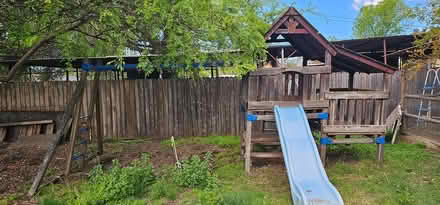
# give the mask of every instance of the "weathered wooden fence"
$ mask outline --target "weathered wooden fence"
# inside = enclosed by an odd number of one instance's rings
[[[240,105],[244,105],[247,95],[247,80],[242,80],[230,78],[220,78],[216,79],[190,80],[177,79],[155,80],[100,81],[100,99],[102,107],[101,113],[103,133],[106,138],[149,137],[163,138],[171,136],[242,135],[245,125],[244,113],[240,109]],[[39,82],[37,83],[23,83],[0,85],[0,112],[56,112],[63,111],[65,105],[69,102],[77,82]],[[354,88],[382,89],[382,74],[356,74],[354,80]],[[386,107],[389,113],[400,101],[400,75],[397,71],[393,76],[393,84],[391,89],[392,97]],[[331,80],[331,88],[348,88],[348,73],[332,73]],[[82,116],[90,115],[86,112],[91,96],[91,80],[87,85],[86,94],[83,98],[82,111]],[[95,119],[93,128],[97,127]],[[273,86],[275,93],[277,84]]]
[[[112,81],[100,81],[100,100],[102,108],[101,114],[103,133],[105,137],[121,138],[132,137],[151,137],[162,138],[170,136],[240,135],[244,127],[244,114],[240,110],[240,105],[247,94],[247,83],[238,79],[221,78],[223,79],[211,79],[194,81],[190,80],[134,80]],[[21,112],[26,111],[36,112],[53,111],[62,111],[66,103],[70,102],[72,93],[78,83],[72,82],[46,82],[42,83],[25,83],[5,85],[0,86],[0,112],[11,111]],[[81,116],[89,115],[86,110],[91,98],[91,81],[87,85],[86,94],[82,100],[82,107]],[[94,120],[93,128],[96,128],[96,120]]]

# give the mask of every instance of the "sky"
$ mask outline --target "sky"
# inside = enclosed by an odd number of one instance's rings
[[[352,34],[352,27],[361,7],[365,5],[373,5],[383,0],[282,0],[283,3],[290,5],[295,2],[293,5],[298,9],[308,8],[312,8],[313,13],[307,12],[304,13],[306,19],[326,37],[329,38],[330,36],[335,37],[339,40],[350,39],[354,38]],[[404,0],[410,7],[425,2],[425,0]],[[415,29],[418,26],[414,26]]]

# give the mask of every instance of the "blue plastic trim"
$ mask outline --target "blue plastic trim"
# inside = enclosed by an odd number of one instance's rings
[[[376,138],[376,144],[385,144],[385,136],[381,136],[381,137]]]
[[[329,116],[328,112],[320,112],[322,113],[317,113],[317,115],[318,119],[325,120],[326,120],[330,117]]]
[[[326,145],[333,144],[333,139],[329,137],[325,137],[320,139],[320,144],[325,144]]]
[[[247,120],[250,121],[257,121],[258,120],[257,115],[254,115],[247,113]]]
[[[88,130],[88,128],[81,128],[80,127],[79,132],[87,132]]]

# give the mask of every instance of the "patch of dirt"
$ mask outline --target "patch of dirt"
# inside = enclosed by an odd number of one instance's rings
[[[45,147],[40,143],[0,143],[0,199],[11,194],[15,194],[19,197],[20,203],[30,203],[29,198],[25,197],[25,194],[28,190],[37,172],[47,150],[47,144]],[[166,145],[161,145],[159,140],[148,141],[138,141],[134,143],[127,142],[121,143],[104,143],[104,153],[113,153],[120,162],[121,166],[128,166],[132,161],[141,157],[142,153],[149,153],[152,159],[153,168],[157,169],[165,165],[171,166],[175,164],[175,160],[174,153],[171,147]],[[182,145],[177,145],[177,151],[179,160],[185,159],[194,155],[198,155],[202,156],[209,151],[215,154],[226,150],[215,145],[189,144]],[[46,184],[49,179],[60,175],[64,172],[66,159],[65,154],[68,144],[58,146],[54,157],[46,172],[46,175],[41,184]],[[111,161],[106,164],[111,166]]]
[[[155,140],[151,141],[147,141],[142,143],[130,144],[118,144],[115,146],[121,146],[122,150],[118,154],[118,158],[122,166],[126,166],[135,159],[141,158],[142,153],[149,153],[152,159],[153,168],[159,168],[165,165],[172,165],[176,162],[173,149],[167,145],[161,145],[159,140]],[[185,144],[183,145],[178,145],[176,147],[179,160],[185,159],[190,157],[194,155],[198,155],[203,156],[205,153],[210,152],[214,154],[225,151],[221,148],[220,148],[215,145],[197,144]],[[114,148],[115,144],[106,144],[105,149],[109,149]]]
[[[15,193],[19,195],[21,193],[25,193],[30,186],[35,175],[38,171],[40,165],[47,150],[46,146],[33,145],[25,144],[27,145],[20,146],[16,144],[10,144],[4,143],[0,145],[0,197]],[[45,176],[60,174],[64,166],[64,146],[59,146]]]

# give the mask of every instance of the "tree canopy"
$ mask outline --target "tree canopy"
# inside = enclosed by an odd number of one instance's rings
[[[264,51],[265,45],[263,35],[272,20],[282,12],[281,6],[272,0],[211,0],[207,1],[193,0],[136,0],[132,1],[112,0],[10,0],[0,4],[4,8],[0,15],[0,55],[13,55],[21,58],[9,74],[7,80],[12,80],[16,71],[22,69],[25,59],[35,56],[67,57],[65,58],[110,55],[122,56],[126,47],[139,52],[145,56],[153,54],[160,57],[154,59],[145,57],[141,59],[140,65],[148,74],[158,68],[159,64],[171,66],[175,64],[184,65],[203,62],[208,59],[219,59],[235,65],[237,73],[244,72],[254,67],[254,57]]]
[[[380,2],[376,5],[368,5],[361,8],[360,12],[355,21],[353,29],[353,33],[356,38],[360,38],[375,37],[396,35],[401,34],[407,31],[406,23],[412,18],[411,10],[406,4],[403,0],[385,0]]]
[[[440,0],[428,0],[425,4],[414,8],[414,13],[417,18],[426,26],[421,32],[415,33],[415,37],[414,48],[410,52],[410,58],[406,65],[410,69],[414,70],[418,70],[423,68],[427,62],[431,62],[437,65],[434,66],[439,66],[440,54]]]

